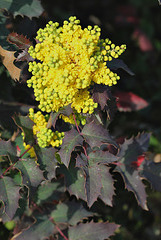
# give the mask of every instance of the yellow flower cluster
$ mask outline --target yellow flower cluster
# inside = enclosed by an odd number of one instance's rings
[[[29,49],[29,53],[33,58],[38,60],[29,63],[29,71],[32,72],[32,77],[27,81],[28,87],[33,87],[36,100],[40,102],[39,106],[39,110],[49,113],[52,111],[57,111],[62,107],[71,104],[72,108],[79,113],[87,113],[91,114],[97,106],[94,102],[90,95],[89,89],[93,83],[109,85],[116,84],[119,77],[117,74],[112,72],[107,66],[107,61],[111,61],[113,57],[116,58],[126,50],[126,45],[116,46],[108,39],[102,40],[100,38],[100,33],[101,29],[97,26],[93,27],[89,26],[83,30],[79,24],[81,22],[75,18],[77,17],[70,17],[68,21],[64,21],[63,26],[60,28],[58,23],[49,22],[44,29],[39,29],[36,38],[38,42],[35,47],[31,46]],[[47,143],[51,137],[51,133],[48,128],[46,135],[48,137]]]
[[[29,110],[29,115],[30,119],[36,124],[33,127],[33,134],[36,135],[38,144],[40,147],[44,148],[51,145],[53,147],[58,147],[62,144],[62,140],[64,136],[64,134],[62,131],[61,133],[57,131],[53,132],[51,129],[47,128],[47,121],[49,117],[49,115],[45,115],[45,116],[39,111],[36,113],[34,113],[34,111],[31,107]]]
[[[74,124],[75,126],[75,120],[76,120],[77,125],[80,125],[80,123],[83,125],[87,124],[86,123],[86,117],[81,114],[80,114],[75,111],[74,112],[75,119],[74,118],[72,113],[71,115],[70,113],[69,117],[66,116],[62,114],[58,117],[62,118],[65,122],[69,122],[70,124]]]

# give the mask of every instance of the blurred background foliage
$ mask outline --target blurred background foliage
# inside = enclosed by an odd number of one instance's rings
[[[42,0],[41,3],[44,9],[43,13],[38,18],[19,15],[14,16],[10,13],[6,13],[6,27],[9,31],[13,31],[25,35],[32,40],[36,36],[36,32],[40,27],[44,27],[49,20],[56,21],[61,23],[71,15],[76,15],[81,21],[82,28],[88,25],[99,25],[102,30],[102,38],[109,38],[116,44],[127,44],[127,51],[121,57],[128,66],[136,75],[130,76],[122,70],[118,70],[121,78],[117,85],[112,88],[112,92],[119,91],[130,91],[146,100],[150,104],[144,109],[139,111],[123,112],[117,112],[109,127],[110,132],[116,137],[123,136],[129,137],[143,131],[152,132],[149,151],[155,154],[161,154],[161,113],[160,109],[161,101],[161,32],[160,28],[161,18],[161,8],[157,0],[124,0],[120,1],[112,0],[54,0]],[[161,194],[152,190],[147,182],[147,190],[149,211],[142,210],[137,204],[133,194],[123,191],[123,183],[120,177],[119,186],[117,186],[117,190],[113,208],[106,206],[100,201],[92,206],[101,214],[103,219],[113,221],[122,226],[114,237],[113,235],[112,240],[136,240],[141,239],[152,240],[157,240],[161,239]],[[27,114],[29,107],[36,104],[33,95],[32,90],[27,88],[25,83],[28,76],[25,65],[24,66],[21,83],[15,82],[11,79],[8,73],[1,63],[0,68],[0,126],[1,138],[8,139],[11,137],[16,129],[12,117],[15,112],[19,112],[24,115]],[[8,239],[9,233],[8,229],[0,223],[0,239],[4,240]],[[116,174],[115,178],[119,178]]]

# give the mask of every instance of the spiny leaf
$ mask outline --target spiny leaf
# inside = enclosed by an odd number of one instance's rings
[[[75,195],[76,197],[84,200],[87,201],[86,199],[85,188],[84,189],[85,183],[85,178],[83,170],[78,168],[74,167],[75,165],[74,161],[72,162],[71,162],[68,169],[63,165],[61,165],[60,169],[57,169],[61,172],[60,173],[64,174],[65,182],[66,189],[67,189],[70,194],[71,195]]]
[[[58,168],[57,161],[55,155],[55,154],[57,150],[56,149],[51,147],[49,148],[41,148],[37,146],[34,146],[34,149],[36,153],[38,160],[39,165],[40,163],[40,169],[44,170],[46,175],[47,179],[50,180],[53,178],[55,178],[55,173],[57,166]]]
[[[136,161],[138,156],[142,155],[147,149],[150,136],[150,134],[141,134],[136,137],[137,138],[132,138],[128,140],[124,140],[126,141],[121,145],[121,150],[118,156],[120,157],[120,164],[115,169],[120,172],[124,180],[126,188],[134,193],[137,200],[139,204],[143,209],[147,210],[146,197],[145,187],[144,186],[140,178],[138,170],[133,166],[132,162]]]
[[[146,162],[145,160],[141,167],[141,175],[142,177],[147,179],[151,184],[154,189],[156,189],[156,190],[161,192],[161,163],[155,163],[151,161],[146,160]]]
[[[115,70],[120,69],[120,68],[127,72],[129,75],[134,76],[135,75],[124,62],[123,60],[119,59],[113,59],[112,61],[108,62],[107,61],[107,65],[110,69]]]
[[[15,122],[21,129],[24,133],[24,141],[26,144],[33,145],[34,142],[33,131],[32,129],[34,124],[32,120],[27,116],[21,116],[16,115],[15,117],[14,115],[14,120]]]
[[[31,41],[28,39],[22,34],[21,35],[17,33],[13,32],[9,34],[7,38],[7,41],[12,44],[16,45],[19,49],[24,49],[28,48],[33,45]]]
[[[42,171],[38,168],[38,166],[33,159],[22,159],[22,160],[17,162],[15,166],[21,172],[23,180],[23,184],[28,185],[26,186],[37,187],[44,179]]]
[[[25,61],[29,62],[30,61],[34,61],[34,57],[33,59],[28,52],[28,49],[24,49],[24,50],[21,51],[23,52],[18,53],[18,55],[15,61],[17,62],[20,61]],[[21,70],[23,71],[23,69]],[[23,72],[21,73],[23,74]]]
[[[93,92],[93,96],[94,102],[100,103],[98,104],[101,106],[101,110],[103,110],[106,105],[108,100],[112,98],[112,95],[110,91],[108,86],[103,85],[99,84],[95,84],[94,87]]]
[[[17,152],[16,145],[12,142],[10,140],[8,141],[0,140],[0,156],[8,156],[8,157],[12,163],[16,162],[18,158],[17,157]]]
[[[102,240],[106,239],[112,235],[113,235],[115,230],[120,226],[113,223],[107,223],[109,222],[101,223],[97,223],[91,222],[86,224],[80,223],[79,225],[72,227],[70,227],[68,232],[69,238],[69,239],[74,240]]]
[[[52,211],[51,216],[54,220],[54,222],[59,223],[67,223],[71,225],[75,225],[83,219],[84,219],[88,217],[93,215],[93,213],[88,211],[82,206],[80,202],[72,201],[71,202],[67,202],[58,204],[56,208],[56,210]]]
[[[7,0],[1,0],[1,8],[6,9],[9,11],[9,12],[14,14],[14,16],[19,15],[25,15],[31,18],[40,16],[43,11],[43,9],[40,3],[40,1],[36,0],[24,0],[23,2],[20,0],[14,0],[14,5],[12,0],[5,1]]]
[[[4,49],[0,46],[0,57],[4,66],[6,67],[9,72],[9,73],[12,79],[13,78],[14,80],[18,80],[20,79],[20,75],[21,69],[17,68],[14,64],[15,63],[13,63],[16,58],[14,56],[15,52],[13,51],[8,51]]]
[[[46,181],[42,182],[42,183],[39,187],[36,193],[37,194],[37,198],[36,203],[37,204],[39,205],[45,203],[43,202],[47,202],[55,200],[59,201],[61,197],[64,193],[65,192],[64,185],[58,180],[54,182],[48,182]]]
[[[83,139],[78,132],[79,131],[77,131],[73,128],[74,129],[69,130],[71,131],[65,132],[65,136],[63,140],[63,145],[62,143],[61,148],[59,152],[58,152],[61,158],[61,160],[65,165],[66,166],[68,167],[70,160],[72,151],[74,150],[76,146],[81,146],[83,143]]]
[[[53,234],[54,230],[54,224],[50,221],[49,216],[45,214],[44,215],[40,214],[42,215],[37,215],[35,220],[37,221],[31,226],[31,227],[26,230],[22,231],[23,232],[16,235],[11,239],[14,240],[27,240],[31,239],[36,240],[43,240]]]
[[[18,202],[20,197],[19,193],[20,187],[18,186],[17,185],[12,178],[5,176],[4,177],[0,179],[0,201],[2,201],[4,205],[4,210],[7,215],[8,216],[11,221],[18,207]]]
[[[98,147],[104,143],[111,144],[117,147],[117,146],[116,142],[112,139],[109,133],[101,124],[99,125],[98,125],[93,122],[90,123],[85,125],[81,133],[82,135],[88,143],[92,148],[96,146]]]
[[[88,154],[88,159],[90,162],[90,164],[100,164],[98,163],[106,164],[111,163],[117,161],[118,161],[118,157],[112,154],[107,151],[97,150],[99,151],[93,151]]]
[[[99,197],[104,203],[110,206],[112,206],[112,201],[114,193],[114,181],[110,173],[109,172],[110,168],[105,165],[99,165],[101,178],[102,187],[101,189],[101,193]]]

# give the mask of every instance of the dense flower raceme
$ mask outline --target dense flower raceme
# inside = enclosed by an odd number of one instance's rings
[[[49,22],[44,29],[39,29],[37,33],[37,45],[29,47],[29,54],[36,60],[29,63],[29,71],[32,72],[32,77],[27,81],[28,87],[33,87],[36,100],[39,101],[39,108],[42,112],[46,112],[48,113],[57,111],[61,108],[70,104],[72,108],[78,115],[82,113],[85,114],[87,113],[92,114],[97,105],[91,97],[89,90],[94,83],[103,84],[110,86],[117,83],[120,77],[115,73],[112,72],[107,66],[107,61],[111,61],[114,58],[118,58],[120,54],[122,54],[126,48],[126,45],[116,46],[108,39],[104,40],[100,39],[100,29],[97,25],[92,28],[91,25],[84,29],[82,29],[76,17],[70,17],[68,21],[64,21],[63,26],[60,28],[58,23]],[[57,146],[61,144],[61,135],[59,143],[53,144],[53,138],[57,136],[49,129],[40,127],[36,121],[35,123],[34,131],[37,136],[39,145],[43,147],[50,145]],[[73,123],[71,117],[67,118],[62,115],[63,120]],[[39,112],[42,118],[46,119],[41,112]],[[33,112],[32,118],[36,119]],[[84,119],[82,123],[86,123]],[[43,135],[45,139],[43,141]]]

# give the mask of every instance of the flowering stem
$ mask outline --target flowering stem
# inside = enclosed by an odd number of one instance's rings
[[[50,221],[53,223],[60,234],[65,240],[69,240],[63,233],[60,228],[56,225],[53,218],[51,217],[50,216]]]
[[[26,150],[18,157],[18,161],[17,161],[8,167],[3,173],[0,177],[0,179],[3,178],[3,177],[9,170],[13,168],[16,163],[32,148],[32,146],[31,146]]]

